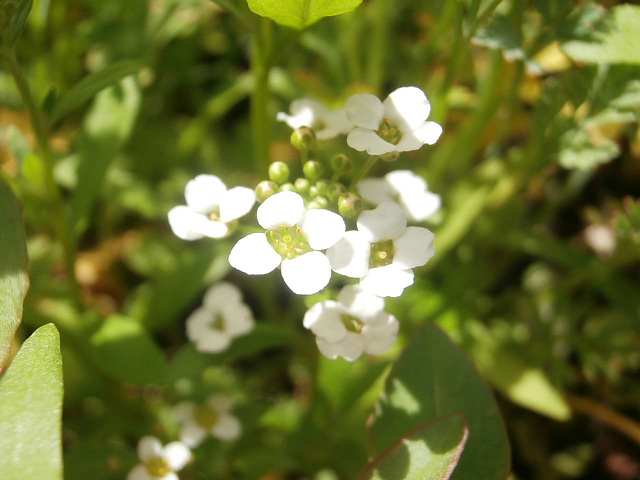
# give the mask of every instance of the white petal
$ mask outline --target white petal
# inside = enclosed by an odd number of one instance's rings
[[[208,217],[194,211],[186,206],[178,206],[171,209],[168,214],[168,220],[174,234],[180,238],[186,240],[198,240],[205,236],[213,238],[223,238],[228,232],[228,228],[224,223],[210,220]]]
[[[226,186],[217,176],[211,175],[199,175],[187,183],[185,190],[185,196],[187,204],[190,208],[199,213],[208,214],[217,210],[222,196],[226,191]]]
[[[201,336],[206,334],[210,329],[211,322],[213,321],[216,312],[201,307],[193,311],[186,320],[186,328],[188,337],[193,341],[198,340]]]
[[[392,202],[383,202],[373,210],[363,211],[358,218],[357,223],[358,230],[363,233],[366,239],[372,243],[396,238],[403,234],[406,229],[407,220],[400,206]]]
[[[220,203],[220,220],[226,223],[239,218],[247,214],[252,208],[255,201],[255,194],[254,190],[244,187],[238,187],[230,188],[222,197]]]
[[[293,101],[290,106],[291,116],[281,111],[277,115],[277,120],[286,122],[291,128],[296,129],[303,126],[313,128],[317,121],[325,115],[327,111],[326,107],[322,103],[310,98],[301,98]]]
[[[189,421],[193,419],[195,406],[192,402],[185,401],[178,404],[172,408],[172,413],[176,421],[180,423]]]
[[[239,288],[232,284],[227,282],[218,282],[207,290],[203,299],[203,306],[210,310],[216,311],[226,305],[240,303],[242,302],[242,294]]]
[[[399,152],[414,151],[419,149],[423,146],[424,142],[419,138],[415,135],[413,131],[407,131],[403,132],[399,142],[398,142],[395,149]]]
[[[316,337],[316,343],[321,353],[326,357],[330,359],[336,359],[337,357],[341,357],[349,361],[353,361],[360,357],[364,348],[364,342],[360,335],[354,332],[347,332],[344,338],[337,342],[329,342],[321,337]]]
[[[341,315],[345,313],[335,301],[323,301],[312,306],[305,314],[303,321],[304,327],[311,330],[316,336],[324,338],[327,342],[335,342],[340,340],[345,337],[347,331],[341,319]]]
[[[156,476],[151,477],[150,476],[151,480],[179,480],[179,478],[177,474],[173,472],[170,472],[161,477],[154,477]]]
[[[338,293],[338,302],[343,306],[347,313],[367,323],[372,320],[375,324],[380,321],[380,313],[384,311],[385,302],[383,298],[376,296],[365,290],[359,285],[350,285],[345,287]]]
[[[430,111],[430,105],[423,91],[416,87],[401,87],[390,94],[383,103],[384,107],[384,117],[388,119],[391,124],[396,124],[402,131],[406,128],[413,130],[419,127],[428,118]]]
[[[151,476],[146,469],[145,465],[137,464],[128,474],[125,480],[156,480],[156,478]]]
[[[382,297],[396,297],[400,296],[405,288],[413,284],[414,278],[413,270],[400,269],[392,264],[382,267],[370,269],[369,273],[361,279],[360,284],[363,288],[375,295]]]
[[[326,255],[330,261],[332,270],[343,275],[354,278],[361,278],[369,271],[370,244],[365,235],[358,231],[347,231],[340,240],[326,251]]]
[[[217,412],[227,412],[231,410],[234,406],[234,402],[232,398],[228,395],[222,394],[212,394],[207,398],[206,403],[210,408]]]
[[[162,455],[163,450],[162,445],[158,439],[152,436],[143,436],[139,441],[137,450],[139,458],[144,462],[154,457],[158,457]]]
[[[345,109],[348,120],[356,126],[371,130],[377,130],[383,118],[384,107],[381,101],[374,94],[353,94],[345,103]]]
[[[427,191],[427,183],[422,177],[409,170],[397,170],[388,173],[385,175],[384,180],[388,185],[392,187],[392,190],[401,195],[405,194],[408,192],[415,193],[419,193]]]
[[[312,209],[305,212],[298,223],[298,226],[306,237],[311,248],[315,250],[322,250],[330,247],[340,240],[344,234],[346,228],[345,223],[342,217],[330,211],[322,209]]]
[[[387,314],[387,317],[382,325],[365,325],[362,331],[362,335],[364,342],[364,351],[369,354],[376,355],[381,355],[390,349],[396,341],[399,328],[398,320],[394,316]]]
[[[254,233],[243,238],[238,241],[229,254],[229,262],[231,266],[245,273],[252,275],[266,274],[274,270],[282,262],[282,257],[271,247],[266,238],[265,234],[259,233]]]
[[[183,426],[180,430],[180,440],[190,448],[195,448],[203,442],[207,435],[207,431],[196,423],[195,421],[189,421],[183,425]]]
[[[405,269],[414,268],[426,264],[430,258],[434,257],[435,251],[434,244],[435,236],[431,231],[425,228],[417,227],[408,227],[403,235],[394,240],[394,253],[393,264]]]
[[[225,328],[224,333],[230,337],[234,337],[246,334],[254,328],[254,319],[253,314],[247,305],[241,303],[239,304],[231,304],[226,306],[222,309],[221,314],[223,316]]]
[[[329,283],[331,275],[331,266],[327,256],[320,252],[314,251],[293,259],[283,260],[281,267],[282,276],[285,282],[294,293],[301,295],[309,295],[317,292],[321,290]]]
[[[195,344],[196,350],[203,353],[218,353],[227,349],[231,342],[231,337],[223,332],[217,331],[213,329],[208,329],[210,330],[196,339],[189,337]]]
[[[396,151],[396,146],[384,140],[374,131],[358,127],[352,130],[347,137],[347,144],[352,148],[358,151],[365,151],[371,155],[381,155]]]
[[[424,144],[432,145],[436,143],[443,131],[442,127],[436,122],[428,121],[430,122],[426,122],[421,126],[413,131],[413,135],[419,139]]]
[[[338,135],[349,133],[354,127],[352,123],[347,117],[345,109],[335,109],[337,110],[330,111],[325,114],[322,119],[325,126],[323,129],[316,131],[316,138],[320,139],[320,140],[333,138]]]
[[[183,442],[175,441],[168,444],[164,449],[164,455],[167,462],[172,469],[172,470],[177,471],[181,470],[191,458],[191,451]]]
[[[384,201],[394,201],[397,193],[394,189],[385,179],[373,178],[367,178],[359,181],[357,185],[358,193],[362,196],[364,200],[374,205],[378,205]]]
[[[240,436],[242,429],[241,425],[237,418],[228,414],[220,414],[217,423],[211,430],[211,433],[216,437],[222,440],[228,441],[232,441],[236,439]]]
[[[277,228],[283,225],[288,227],[296,225],[305,211],[303,199],[300,195],[294,192],[286,191],[272,195],[263,202],[257,210],[257,219],[259,224],[264,228],[268,230]]]
[[[441,196],[430,192],[423,192],[424,193],[401,196],[400,203],[408,219],[413,221],[420,222],[429,218],[439,210],[441,206]]]

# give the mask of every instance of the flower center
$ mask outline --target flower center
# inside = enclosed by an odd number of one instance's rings
[[[381,122],[377,131],[378,135],[384,140],[394,145],[398,144],[401,138],[401,132],[393,125],[388,122],[388,119],[384,118],[382,122]]]
[[[217,208],[208,214],[208,218],[213,221],[220,221],[219,209]]]
[[[361,333],[364,325],[361,321],[354,317],[346,314],[341,314],[341,320],[347,330],[348,331],[356,333]]]
[[[202,427],[207,430],[211,428],[217,424],[219,419],[218,413],[210,408],[206,406],[200,406],[195,409],[194,417],[195,421]]]
[[[153,457],[144,463],[147,472],[152,476],[161,478],[173,471],[164,458],[160,457]]]
[[[382,267],[390,264],[393,262],[394,252],[393,240],[385,240],[387,241],[378,242],[371,245],[371,250],[369,262],[369,267],[371,268]]]
[[[312,251],[305,236],[297,226],[289,227],[282,225],[277,229],[266,231],[268,241],[277,253],[281,255],[283,259],[292,259]]]
[[[219,331],[223,331],[225,328],[225,320],[222,314],[220,313],[216,313],[212,321],[209,326],[211,329]]]

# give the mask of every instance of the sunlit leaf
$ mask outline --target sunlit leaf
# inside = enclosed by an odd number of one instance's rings
[[[303,29],[325,17],[339,15],[354,10],[363,0],[247,0],[251,10],[258,15],[270,18],[277,23],[297,29]]]

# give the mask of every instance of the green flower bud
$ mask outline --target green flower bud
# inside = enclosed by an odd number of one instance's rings
[[[290,173],[289,166],[285,163],[280,161],[276,161],[269,165],[269,169],[268,171],[270,180],[278,184],[282,184],[288,181]]]
[[[319,195],[326,195],[329,189],[329,185],[330,185],[328,181],[323,179],[319,179],[315,184],[316,187]]]
[[[326,194],[330,201],[333,203],[337,202],[340,197],[346,192],[346,187],[342,183],[336,182],[332,182],[329,186]]]
[[[323,209],[328,207],[329,203],[328,199],[326,197],[322,196],[317,196],[317,197],[312,200],[312,201],[308,203],[307,208],[310,209]]]
[[[390,152],[386,154],[380,156],[379,158],[383,160],[383,161],[390,162],[397,160],[400,154],[399,152],[395,151],[394,152]]]
[[[316,138],[315,133],[311,128],[305,126],[295,129],[291,135],[290,139],[291,143],[297,150],[302,151],[307,151],[312,147],[314,143]]]
[[[294,184],[297,191],[299,193],[302,195],[307,195],[305,194],[309,193],[310,187],[310,183],[308,179],[304,178],[299,178],[297,179],[296,179]]]
[[[353,167],[353,163],[347,155],[343,154],[338,154],[331,158],[330,163],[332,168],[338,175],[342,175],[347,174],[351,171]]]
[[[295,186],[291,183],[285,183],[279,187],[279,191],[281,192],[288,191],[294,191],[295,193],[296,189]]]
[[[257,185],[255,189],[256,199],[261,203],[269,197],[274,194],[278,192],[278,188],[276,184],[272,181],[264,180]]]
[[[303,173],[309,180],[313,182],[319,179],[322,175],[324,171],[323,165],[319,162],[311,160],[306,162],[303,167]]]
[[[360,213],[362,209],[362,197],[356,193],[351,192],[341,196],[338,201],[338,208],[339,212],[343,217],[348,218],[356,218]]]

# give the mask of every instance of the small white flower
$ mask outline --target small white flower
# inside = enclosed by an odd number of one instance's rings
[[[191,451],[183,442],[172,442],[163,447],[159,440],[151,436],[146,436],[141,438],[138,444],[138,453],[141,463],[135,466],[128,474],[127,480],[178,480],[179,477],[175,473],[183,468],[191,458]]]
[[[435,122],[427,121],[430,111],[430,104],[423,91],[416,87],[403,87],[392,92],[383,102],[375,96],[370,94],[354,94],[346,101],[345,108],[348,118],[356,127],[349,134],[347,138],[347,145],[359,151],[366,151],[371,155],[381,155],[393,152],[400,152],[416,150],[426,144],[435,144],[442,132],[442,127]]]
[[[192,448],[199,446],[204,440],[208,434],[224,441],[232,441],[237,439],[242,431],[242,426],[236,417],[231,414],[233,403],[229,397],[222,395],[211,395],[203,405],[197,405],[192,402],[182,402],[174,407],[173,412],[176,421],[181,424],[180,437],[181,441]]]
[[[318,139],[328,139],[336,137],[337,135],[349,133],[352,129],[353,125],[348,119],[344,109],[328,110],[322,103],[310,98],[301,98],[293,101],[290,106],[291,115],[281,112],[277,113],[277,120],[282,121],[292,128],[295,129],[305,126],[313,129]]]
[[[399,325],[396,318],[384,311],[384,300],[367,292],[359,284],[343,287],[338,296],[338,301],[324,301],[316,304],[307,311],[302,324],[316,335],[316,343],[321,353],[328,358],[333,359],[341,357],[349,361],[353,361],[360,357],[363,352],[372,355],[379,355],[385,353],[396,342]]]
[[[441,205],[441,196],[428,191],[427,182],[421,177],[408,170],[399,170],[388,173],[383,179],[369,178],[361,180],[358,184],[358,191],[364,200],[374,205],[378,205],[385,201],[397,202],[401,206],[406,217],[410,220],[418,222],[425,220],[438,211]]]
[[[199,175],[187,183],[185,190],[186,206],[182,205],[172,208],[168,214],[169,223],[175,235],[184,240],[197,240],[204,237],[217,238],[225,237],[229,232],[229,226],[232,222],[248,213],[251,209],[255,201],[255,192],[247,187],[235,187],[227,190],[226,185],[215,175]]]
[[[249,307],[243,302],[240,290],[233,285],[225,282],[220,282],[209,289],[204,296],[203,305],[192,313],[186,321],[187,336],[194,343],[197,350],[201,352],[212,353],[220,352],[226,349],[234,338],[246,334],[254,328],[254,317]]]
[[[360,285],[369,292],[380,297],[399,297],[405,288],[413,284],[414,279],[413,268],[424,265],[435,253],[433,243],[436,236],[426,228],[416,227],[407,227],[407,221],[400,206],[391,202],[382,202],[376,209],[362,212],[357,221],[358,230],[346,232],[342,239],[326,252],[334,271],[343,275],[360,279]]]
[[[259,233],[251,234],[238,241],[230,253],[229,262],[233,267],[250,275],[266,274],[281,266],[281,271],[284,281],[295,294],[310,295],[323,289],[329,282],[331,275],[331,266],[325,254],[319,251],[330,247],[341,239],[345,231],[345,222],[339,215],[324,209],[305,210],[304,202],[301,196],[293,192],[280,192],[266,199],[259,207],[257,213],[258,223],[266,230],[265,234]]]

